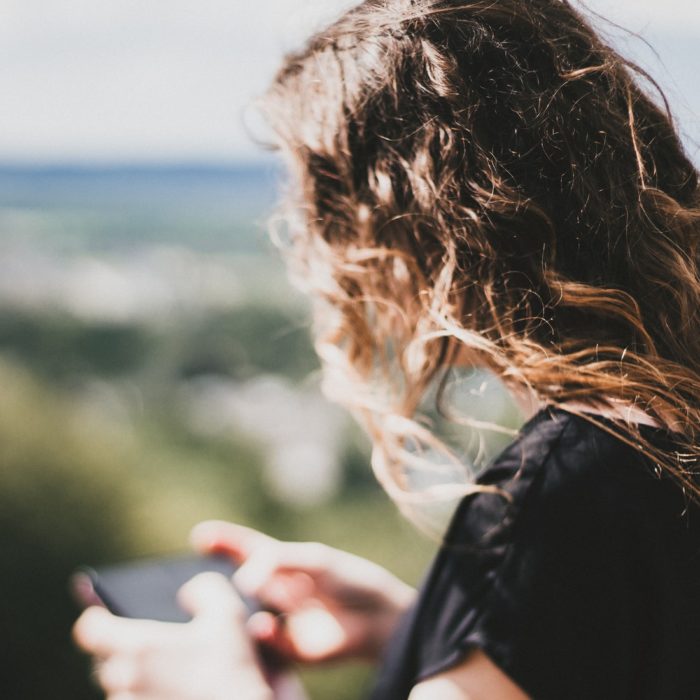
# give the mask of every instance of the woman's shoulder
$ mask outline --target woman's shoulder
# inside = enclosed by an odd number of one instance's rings
[[[662,494],[675,493],[675,485],[666,483],[661,485],[655,475],[652,462],[634,447],[616,435],[612,420],[599,416],[584,417],[554,406],[546,406],[524,423],[514,441],[494,458],[477,479],[477,485],[495,488],[489,491],[476,491],[466,496],[458,506],[446,535],[446,541],[476,541],[485,546],[496,546],[512,539],[511,529],[524,518],[555,518],[549,525],[579,517],[587,519],[593,516],[601,517],[607,512],[619,514],[632,509],[642,512],[648,500]],[[649,426],[641,426],[647,438],[660,444],[669,438],[663,431]]]
[[[585,481],[608,482],[620,481],[628,484],[631,479],[647,481],[656,474],[652,460],[635,447],[633,436],[626,436],[611,418],[596,414],[582,415],[554,406],[546,406],[533,415],[519,430],[517,438],[498,455],[479,477],[479,483],[499,483],[511,491],[518,480],[529,481],[540,478],[543,486],[563,489],[575,487]],[[672,448],[674,437],[663,429],[640,423],[639,430],[645,439],[659,447]]]

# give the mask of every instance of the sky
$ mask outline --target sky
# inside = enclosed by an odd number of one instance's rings
[[[253,110],[247,106],[266,86],[285,51],[299,45],[303,37],[355,3],[349,0],[0,0],[0,123],[0,162],[220,161],[253,160],[261,155],[249,134],[261,133]],[[607,26],[624,52],[648,67],[668,92],[681,126],[690,139],[700,141],[700,96],[695,89],[700,68],[700,53],[694,47],[700,39],[700,1],[684,0],[587,0],[588,7],[640,34],[654,45],[659,58],[638,39],[631,39]]]

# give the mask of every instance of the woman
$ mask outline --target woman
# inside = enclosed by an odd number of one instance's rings
[[[208,522],[194,532],[198,548],[224,550],[244,563],[237,583],[286,615],[257,614],[248,624],[252,636],[292,659],[312,662],[358,655],[385,661],[374,694],[377,698],[688,698],[700,696],[700,674],[693,659],[700,642],[700,539],[697,430],[700,426],[700,366],[697,171],[684,153],[670,116],[640,88],[643,74],[604,43],[568,2],[561,0],[366,0],[286,60],[263,104],[295,180],[287,212],[292,268],[316,301],[317,339],[329,396],[346,404],[365,425],[374,443],[373,465],[381,483],[406,512],[420,520],[423,504],[462,495],[441,549],[416,601],[415,593],[377,566],[316,544],[282,543],[237,526]],[[180,627],[113,619],[105,611],[88,611],[75,628],[80,645],[103,660],[99,677],[112,698],[273,697],[241,622],[240,603],[221,580],[206,577],[193,580],[182,594],[196,618]],[[495,373],[532,414],[515,440],[476,480],[439,480],[417,494],[414,474],[455,472],[458,459],[420,417],[430,395],[442,405],[452,368],[464,365],[483,367]]]

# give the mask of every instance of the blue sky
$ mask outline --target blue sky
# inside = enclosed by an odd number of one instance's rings
[[[0,161],[162,161],[201,160],[226,161],[255,158],[258,154],[245,129],[256,130],[254,115],[245,106],[268,82],[284,51],[297,45],[306,34],[354,2],[335,0],[1,0],[0,19],[0,92],[3,96]],[[660,60],[641,42],[612,31],[623,51],[648,67],[669,92],[683,130],[694,140],[700,140],[700,94],[695,90],[700,66],[700,4],[695,0],[588,0],[587,6],[641,34],[657,48]]]

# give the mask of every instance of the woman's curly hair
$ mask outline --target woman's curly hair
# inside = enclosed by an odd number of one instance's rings
[[[641,87],[654,81],[605,43],[567,0],[366,0],[287,58],[262,104],[295,177],[286,208],[294,272],[316,298],[317,348],[324,363],[326,393],[349,406],[367,427],[374,444],[373,464],[381,482],[401,504],[412,500],[402,469],[422,459],[418,447],[427,445],[453,460],[455,456],[427,427],[418,409],[433,385],[443,383],[457,356],[490,369],[512,390],[551,404],[575,401],[606,408],[621,400],[645,411],[676,436],[675,449],[663,452],[631,422],[597,423],[650,457],[659,474],[675,478],[688,497],[699,498],[700,363],[698,242],[700,213],[697,170],[684,152],[662,93],[659,106]],[[468,484],[462,491],[486,489]]]

